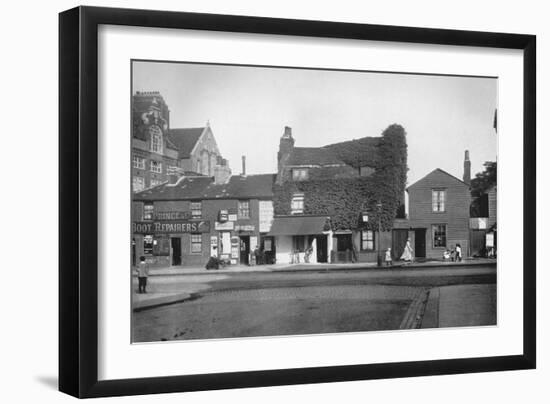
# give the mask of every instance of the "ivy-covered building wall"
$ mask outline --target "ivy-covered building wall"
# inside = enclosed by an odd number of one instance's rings
[[[397,217],[404,217],[404,195],[407,176],[407,146],[405,129],[396,123],[387,127],[379,137],[366,137],[356,140],[347,141],[318,148],[294,148],[294,140],[288,130],[281,139],[281,145],[278,157],[279,161],[279,173],[273,189],[273,202],[275,215],[294,215],[298,221],[300,216],[315,215],[323,215],[330,218],[329,223],[330,228],[325,230],[329,252],[328,262],[341,261],[376,261],[378,246],[382,251],[396,243],[392,230]],[[293,211],[293,198],[296,194],[303,198],[303,208],[301,212]],[[292,170],[306,170],[307,174],[299,178],[292,176]],[[366,243],[369,247],[365,249],[365,238],[373,238],[372,243]],[[401,228],[406,234],[399,240],[407,240],[407,229]],[[363,221],[363,214],[368,215],[368,221]],[[396,251],[391,255],[396,258]],[[403,248],[400,241],[399,248]]]
[[[398,212],[403,203],[407,174],[407,152],[406,133],[402,126],[394,124],[385,129],[380,138],[364,138],[328,146],[342,161],[359,172],[360,168],[365,166],[374,167],[374,172],[367,177],[356,176],[345,178],[314,178],[297,182],[287,177],[283,183],[274,185],[274,210],[276,215],[291,215],[291,202],[294,194],[299,193],[304,195],[304,214],[323,215],[330,216],[332,231],[366,228],[378,231],[378,217],[380,216],[382,231],[391,229]],[[361,221],[361,214],[365,211],[369,213],[369,220],[366,224]],[[381,205],[380,212],[377,206],[378,201]]]

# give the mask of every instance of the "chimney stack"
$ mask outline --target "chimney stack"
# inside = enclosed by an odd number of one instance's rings
[[[471,177],[471,163],[469,157],[469,151],[465,149],[464,165],[464,169],[463,180],[466,184],[470,185]]]
[[[246,158],[243,154],[242,159],[242,173],[241,175],[245,176],[246,174]]]
[[[278,165],[278,173],[280,174],[283,167],[294,146],[295,141],[292,135],[292,129],[288,126],[284,126],[284,132],[280,139],[279,149],[277,157]]]

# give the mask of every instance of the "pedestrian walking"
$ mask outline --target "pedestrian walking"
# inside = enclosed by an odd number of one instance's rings
[[[459,243],[457,243],[455,249],[455,257],[456,261],[461,262],[462,260],[462,252],[461,247]]]
[[[410,239],[407,239],[406,245],[405,245],[403,253],[400,258],[400,259],[405,261],[407,263],[412,263],[414,259],[414,252],[412,248],[410,243]]]
[[[147,280],[149,273],[149,265],[146,261],[144,256],[140,256],[140,261],[137,268],[138,278],[138,293],[146,293]]]
[[[385,254],[385,260],[386,266],[391,266],[393,265],[391,253],[391,249],[392,248],[388,247]]]

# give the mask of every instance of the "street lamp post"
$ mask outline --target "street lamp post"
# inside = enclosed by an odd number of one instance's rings
[[[378,233],[377,254],[377,264],[380,268],[382,265],[382,260],[380,247],[381,245],[381,221],[382,203],[379,201],[376,205],[376,206],[378,210]]]

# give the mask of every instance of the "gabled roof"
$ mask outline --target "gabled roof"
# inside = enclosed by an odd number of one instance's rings
[[[199,127],[195,128],[173,128],[168,130],[167,136],[167,140],[171,141],[175,145],[179,151],[179,158],[189,158],[192,151],[198,141],[206,128],[204,127]]]
[[[133,197],[134,200],[152,201],[159,200],[189,200],[212,199],[251,199],[256,198],[260,199],[273,198],[273,193],[272,188],[276,175],[274,174],[258,174],[260,175],[234,176],[230,177],[229,182],[225,184],[215,184],[213,177],[200,176],[192,177],[183,177],[175,184],[164,184],[160,186],[137,193]]]
[[[417,181],[406,188],[407,191],[411,188],[415,186],[429,177],[439,173],[445,175],[443,176],[449,177],[453,180],[469,188],[471,186],[458,178],[439,168],[436,168],[431,172]]]
[[[294,147],[291,152],[286,164],[290,166],[313,165],[317,165],[321,166],[328,165],[344,165],[345,163],[334,155],[331,151],[321,147]]]

